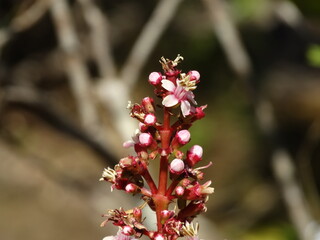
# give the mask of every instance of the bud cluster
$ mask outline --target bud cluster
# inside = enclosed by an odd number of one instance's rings
[[[149,76],[149,83],[155,87],[155,93],[162,103],[156,106],[154,99],[150,97],[145,97],[140,104],[133,104],[129,103],[130,115],[139,121],[139,126],[131,140],[127,141],[122,145],[126,148],[133,147],[136,154],[135,156],[130,155],[121,159],[114,169],[108,168],[104,170],[100,180],[112,183],[111,189],[123,190],[130,194],[140,194],[144,203],[140,206],[127,211],[122,209],[110,210],[103,216],[108,218],[102,223],[103,227],[108,221],[119,227],[119,233],[115,236],[105,238],[117,240],[126,239],[133,240],[144,235],[154,240],[173,240],[183,237],[190,239],[198,239],[198,223],[194,226],[191,222],[199,214],[207,210],[205,204],[212,193],[211,180],[201,184],[204,174],[201,170],[210,166],[211,161],[207,166],[194,168],[202,160],[203,150],[200,145],[193,145],[184,153],[179,149],[191,141],[191,136],[189,129],[195,121],[205,117],[204,110],[206,106],[196,107],[197,103],[193,92],[200,81],[200,75],[198,71],[190,71],[184,74],[176,68],[178,64],[183,58],[179,55],[175,60],[161,58],[163,73],[153,71]],[[142,208],[148,205],[157,215],[157,229],[148,229],[143,225]],[[160,161],[159,181],[156,185],[147,167],[154,161]],[[170,204],[176,204],[171,211]],[[159,111],[164,115],[161,119]]]

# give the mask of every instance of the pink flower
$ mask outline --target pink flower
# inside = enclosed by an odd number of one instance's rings
[[[162,80],[162,87],[168,91],[170,93],[163,99],[162,104],[166,107],[172,107],[180,103],[181,104],[181,108],[182,114],[184,117],[190,114],[191,108],[190,102],[191,102],[196,105],[197,104],[195,100],[194,99],[194,94],[190,91],[189,91],[178,83],[178,81],[177,81],[176,85],[172,82],[169,80]]]
[[[131,236],[128,236],[122,233],[122,232],[119,228],[119,230],[116,236],[108,236],[103,238],[102,240],[137,240],[137,239]]]

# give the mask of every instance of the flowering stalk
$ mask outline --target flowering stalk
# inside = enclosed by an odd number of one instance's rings
[[[156,96],[161,99],[161,107],[156,108],[153,98],[145,97],[140,104],[129,104],[131,118],[136,118],[139,122],[139,127],[132,139],[124,143],[123,147],[133,147],[137,156],[129,156],[121,159],[114,169],[108,168],[104,170],[100,180],[112,183],[111,189],[123,190],[130,194],[140,194],[143,201],[142,205],[126,211],[122,208],[109,211],[102,216],[108,218],[100,225],[104,226],[109,221],[120,228],[116,236],[108,236],[104,240],[134,240],[144,235],[153,240],[175,240],[183,236],[188,240],[198,240],[198,224],[192,225],[193,219],[199,214],[207,210],[205,205],[209,195],[213,193],[213,189],[210,185],[211,180],[201,184],[204,175],[201,170],[210,166],[211,162],[206,166],[195,168],[196,164],[202,160],[203,148],[198,145],[194,145],[185,154],[179,149],[188,143],[191,137],[189,129],[195,121],[205,117],[204,110],[206,106],[197,107],[193,92],[200,81],[200,74],[196,71],[191,71],[186,74],[176,68],[178,64],[183,59],[180,55],[174,60],[160,58],[164,73],[154,72],[149,75],[149,83],[154,86]],[[155,212],[157,217],[157,229],[149,229],[143,224],[142,209],[147,205]],[[157,186],[148,170],[149,164],[160,158],[159,181]],[[163,110],[163,122],[158,121],[156,114],[158,110]],[[171,211],[170,204],[176,204]]]

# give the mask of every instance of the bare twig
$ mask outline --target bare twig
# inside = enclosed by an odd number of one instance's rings
[[[150,19],[146,24],[140,35],[135,43],[123,68],[121,72],[121,77],[128,84],[132,87],[138,78],[141,70],[148,58],[160,37],[163,32],[166,28],[173,16],[182,0],[160,0]]]
[[[281,149],[277,149],[273,152],[272,159],[272,164],[273,170],[277,179],[281,186],[285,202],[291,218],[299,235],[301,240],[315,240],[320,232],[320,228],[318,224],[314,221],[306,205],[306,200],[302,191],[299,185],[295,179],[295,169],[290,156],[287,151]]]
[[[227,2],[223,0],[202,0],[209,14],[210,20],[217,37],[224,51],[229,62],[231,67],[238,76],[244,78],[250,74],[252,70],[250,59],[247,54],[241,42],[239,34],[234,24],[226,6]]]
[[[118,162],[116,155],[115,157],[116,152],[109,141],[102,141],[94,136],[89,134],[81,129],[77,127],[65,118],[55,107],[50,105],[47,100],[45,96],[34,89],[30,87],[22,86],[9,86],[2,89],[1,94],[1,107],[7,104],[17,104],[38,114],[41,118],[49,123],[56,129],[86,144],[93,149],[102,157],[101,160],[109,165],[114,165]],[[107,137],[111,138],[110,136]]]
[[[0,30],[0,50],[5,43],[9,41],[14,33],[20,32],[25,30],[29,28],[35,24],[38,20],[42,18],[49,8],[52,0],[37,0],[34,4],[21,14],[13,18],[8,27],[1,29]]]
[[[98,116],[91,93],[88,71],[82,58],[79,52],[79,45],[75,30],[73,25],[69,8],[65,0],[55,0],[52,5],[51,12],[57,34],[61,48],[65,54],[66,58],[66,68],[68,76],[70,80],[70,84],[77,103],[82,125],[91,132],[94,133],[95,129],[98,125]]]
[[[108,30],[109,30],[109,24],[106,17],[102,13],[100,9],[96,6],[92,0],[78,0],[82,8],[85,20],[88,25],[90,29],[90,36],[92,50],[101,76],[104,79],[114,78],[116,74],[116,70],[114,62],[111,51],[111,47],[110,42]]]

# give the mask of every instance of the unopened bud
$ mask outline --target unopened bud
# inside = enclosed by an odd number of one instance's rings
[[[161,213],[161,217],[162,221],[165,221],[170,218],[174,215],[174,211],[170,210],[162,210]]]
[[[150,113],[151,114],[147,114],[144,119],[144,123],[147,125],[153,125],[155,124],[157,120],[154,114]]]
[[[138,221],[139,223],[141,221],[142,215],[142,210],[140,208],[136,207],[133,209],[133,215]]]
[[[190,185],[191,182],[192,181],[186,178],[182,179],[184,180],[181,180],[180,184],[184,187],[188,187],[186,186]]]
[[[141,133],[139,136],[139,141],[140,143],[143,147],[147,147],[151,145],[153,141],[153,139],[151,135],[152,134],[146,133]]]
[[[190,80],[195,81],[197,82],[195,83],[198,83],[200,78],[200,73],[198,71],[194,70],[189,72],[188,73],[189,77],[190,75]]]
[[[130,183],[126,185],[125,190],[127,193],[136,193],[139,188],[137,185]]]
[[[149,127],[145,124],[141,122],[139,122],[139,129],[141,132],[145,132],[148,128]]]
[[[178,141],[181,145],[185,145],[186,144],[190,141],[190,136],[191,138],[190,132],[187,130],[182,130],[178,132],[177,132],[176,136]]]
[[[149,79],[149,83],[153,85],[157,85],[161,83],[162,77],[161,73],[157,72],[152,72],[151,74],[150,72]]]
[[[188,166],[192,167],[202,159],[203,151],[202,147],[198,145],[193,145],[187,153],[187,157],[186,162],[188,165]]]
[[[154,113],[155,112],[154,105],[154,101],[153,99],[149,97],[145,97],[144,99],[143,97],[142,104],[142,105],[146,111],[146,112],[150,113]]]
[[[178,159],[174,159],[170,164],[170,171],[173,173],[181,173],[184,169],[185,165],[183,161],[184,160]]]
[[[164,234],[159,233],[155,235],[154,240],[165,240],[164,236],[162,235]]]
[[[177,196],[182,196],[184,193],[184,188],[181,186],[177,186],[175,190],[175,192]]]
[[[123,234],[129,236],[134,234],[134,229],[131,227],[127,225],[123,227],[122,230]]]

